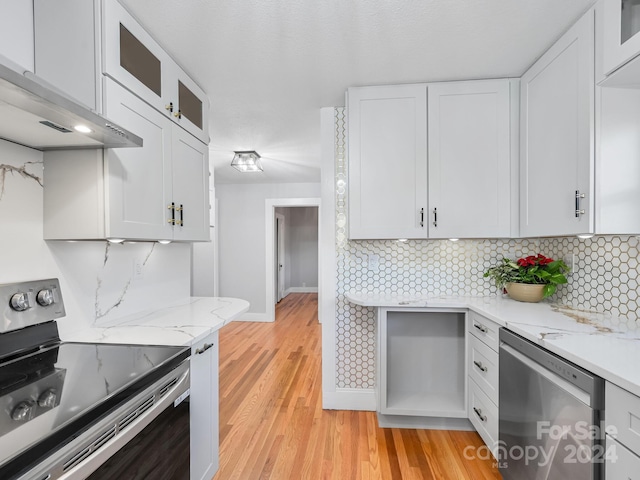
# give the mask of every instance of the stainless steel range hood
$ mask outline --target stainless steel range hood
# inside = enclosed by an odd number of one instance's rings
[[[34,75],[28,72],[22,75],[0,63],[0,138],[40,150],[89,149],[128,147],[141,147],[143,142],[140,137],[110,121],[52,89]],[[81,124],[90,131],[81,133],[74,129]]]

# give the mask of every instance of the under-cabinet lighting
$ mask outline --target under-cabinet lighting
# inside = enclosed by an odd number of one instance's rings
[[[110,238],[106,240],[111,243],[117,243],[115,244],[123,243],[125,239],[119,238]]]
[[[398,242],[403,242],[403,243],[408,241],[408,239],[406,238],[402,238],[395,240]]]
[[[171,242],[171,240],[158,240],[158,243],[165,245],[166,244],[170,244]]]
[[[595,235],[593,234],[588,233],[586,234],[578,234],[577,237],[581,239],[588,239],[593,237]]]
[[[459,241],[459,238],[450,238],[449,240],[453,242],[455,242]]]
[[[244,173],[249,172],[259,172],[264,171],[260,161],[261,156],[255,151],[235,151],[231,166]]]
[[[92,131],[89,127],[80,124],[73,127],[78,132],[87,134],[92,132]]]

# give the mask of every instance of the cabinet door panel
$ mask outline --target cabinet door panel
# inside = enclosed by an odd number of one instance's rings
[[[126,10],[117,0],[104,0],[103,5],[103,72],[123,85],[158,110],[164,112],[166,105],[170,100],[171,86],[166,78],[166,70],[171,68],[173,62],[167,54]]]
[[[100,66],[95,61],[99,45],[96,35],[96,24],[95,20],[100,5],[94,1],[60,0],[53,2],[46,0],[34,0],[33,5],[34,12],[35,52],[35,74],[64,92],[68,95],[92,109],[101,112],[103,106],[99,103],[101,86],[97,80]]]
[[[426,220],[421,227],[420,216],[421,209],[426,213],[426,185],[427,179],[426,164],[427,134],[426,125],[426,85],[404,85],[400,86],[368,87],[350,89],[348,94],[349,114],[349,238],[423,238],[427,236]]]
[[[174,115],[172,119],[187,131],[203,142],[209,144],[208,126],[209,110],[209,100],[204,92],[177,64],[173,63],[170,70],[169,77],[172,84],[171,98],[175,105]]]
[[[191,379],[190,394],[190,416],[191,456],[190,460],[191,478],[200,480],[213,478],[218,468],[219,435],[218,406],[218,356],[219,352],[218,339],[218,333],[216,332],[193,347],[190,366]]]
[[[603,5],[603,65],[604,73],[608,75],[640,53],[640,7],[635,0],[604,0]]]
[[[209,192],[208,147],[176,125],[173,130],[172,163],[173,191],[172,201],[183,209],[176,216],[182,221],[182,225],[174,226],[174,240],[209,240]]]
[[[434,238],[489,237],[508,237],[510,233],[511,154],[510,156],[510,84],[508,80],[460,82],[430,85],[428,94],[429,142],[429,237]],[[435,219],[434,209],[437,209],[437,223]]]
[[[525,73],[521,80],[521,201],[520,232],[522,236],[568,235],[593,231],[594,95],[594,14],[591,10],[581,19]],[[576,217],[576,190],[585,195],[579,205],[586,212]]]
[[[107,236],[119,238],[144,239],[172,239],[171,228],[167,221],[169,217],[167,206],[171,201],[171,171],[168,167],[171,154],[171,122],[144,102],[112,81],[107,79],[105,83],[105,115],[140,136],[145,140],[142,148],[120,149],[105,149],[105,159]]]

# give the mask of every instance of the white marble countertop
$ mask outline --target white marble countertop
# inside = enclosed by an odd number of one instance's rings
[[[350,292],[345,295],[349,302],[362,306],[392,308],[465,308],[476,312],[570,361],[639,396],[640,390],[640,332],[624,332],[613,326],[612,318],[608,315],[544,302],[534,304],[515,301],[506,297],[429,296]]]
[[[200,341],[230,322],[249,309],[250,303],[242,299],[219,297],[192,297],[166,307],[157,309],[151,309],[132,315],[124,317],[104,325],[94,327],[83,330],[63,339],[68,342],[84,342],[190,346]]]

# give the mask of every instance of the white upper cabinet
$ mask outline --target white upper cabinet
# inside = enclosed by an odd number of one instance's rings
[[[382,86],[352,88],[348,89],[349,237],[353,239],[380,239],[421,238],[427,236],[427,116],[426,112],[427,88],[424,84],[414,85]]]
[[[210,221],[209,178],[209,167],[208,148],[183,130],[174,126],[172,138],[172,199],[175,203],[176,212],[175,219],[174,240],[201,240],[208,241],[210,237],[209,225]]]
[[[627,62],[640,54],[640,4],[635,0],[603,0],[604,11],[603,16],[603,69],[605,74],[610,74]]]
[[[520,235],[524,237],[569,235],[594,232],[594,105],[595,101],[594,68],[594,13],[591,9],[521,77],[520,194]]]
[[[503,80],[485,80],[464,82],[351,88],[348,92],[349,154],[349,236],[353,239],[447,238],[506,237],[511,235],[512,217],[511,213],[512,195],[517,199],[517,181],[513,175],[517,165],[511,165],[518,152],[512,152],[512,144],[517,145],[517,101],[511,102],[512,90],[517,97],[517,81]]]
[[[429,233],[430,238],[509,237],[511,233],[511,216],[512,172],[517,165],[512,167],[511,142],[511,82],[507,80],[488,80],[484,81],[455,82],[431,84],[428,88],[428,121],[429,159],[428,163]]]
[[[46,177],[44,192],[44,238],[50,240],[76,240],[99,239],[209,241],[209,201],[208,150],[206,146],[135,95],[110,79],[105,79],[105,114],[125,128],[138,131],[145,141],[141,148],[106,149],[102,152],[58,151],[45,153]]]
[[[117,0],[62,0],[54,2],[46,0],[34,0],[35,49],[35,73],[42,78],[91,108],[102,113],[102,75],[107,75],[119,83],[203,142],[208,144],[208,122],[209,102],[204,92],[197,85],[127,11]]]
[[[105,115],[130,129],[133,125],[145,141],[141,149],[109,149],[105,151],[105,201],[107,205],[106,232],[109,238],[142,239],[173,239],[172,225],[168,222],[171,212],[168,208],[172,200],[172,123],[144,102],[112,81],[107,81],[105,88],[106,96]]]
[[[208,100],[204,93],[165,52],[128,12],[121,4],[114,0],[103,0],[103,24],[104,38],[103,45],[104,73],[110,76],[160,111],[165,112],[169,117],[203,142],[208,143],[208,135],[205,128],[208,118]]]
[[[33,30],[33,6],[31,2],[24,1],[4,0],[0,0],[0,18],[7,19],[11,21],[3,20],[3,26],[0,30],[0,62],[6,66],[15,70],[22,74],[25,70],[30,71],[34,71],[34,53],[33,49],[34,45]]]

